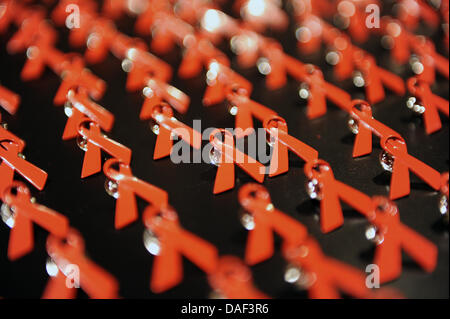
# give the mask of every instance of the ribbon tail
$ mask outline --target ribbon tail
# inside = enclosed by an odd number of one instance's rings
[[[66,285],[66,278],[59,270],[58,273],[55,277],[50,277],[43,294],[41,299],[74,299],[77,291],[76,288],[68,288]]]
[[[160,159],[166,157],[170,155],[173,143],[173,141],[171,138],[171,131],[163,127],[163,125],[159,125],[159,133],[157,136],[156,141],[153,158],[155,160]]]
[[[401,273],[402,269],[402,263],[401,248],[400,244],[398,240],[398,235],[396,234],[385,233],[384,236],[382,244],[377,245],[374,258],[374,264],[379,267],[380,275],[380,283],[383,283],[391,281],[399,277]],[[391,229],[392,232],[396,230]]]
[[[159,255],[154,258],[154,261],[152,273],[150,286],[151,290],[155,293],[160,293],[165,291],[173,287],[181,282],[183,275],[183,271],[182,260],[181,256],[174,246],[170,245],[161,245],[161,250]]]
[[[258,223],[258,220],[255,220],[255,225],[253,229],[249,231],[245,253],[245,259],[246,263],[250,265],[254,265],[263,261],[269,258],[273,255],[274,251],[273,232],[271,228],[261,222]]]
[[[34,244],[34,233],[32,221],[25,216],[18,212],[15,217],[15,222],[14,226],[11,230],[10,235],[8,246],[8,258],[11,260],[16,260],[27,254],[33,250]]]

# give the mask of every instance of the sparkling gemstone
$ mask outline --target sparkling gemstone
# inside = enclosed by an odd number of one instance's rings
[[[124,59],[121,64],[121,66],[124,72],[130,72],[133,66],[133,62],[129,59]]]
[[[213,147],[212,147],[209,154],[210,162],[210,163],[214,165],[219,166],[221,161],[221,152],[215,148]]]
[[[87,41],[87,45],[88,49],[93,49],[97,48],[100,43],[100,38],[98,34],[99,33],[93,32],[88,37]]]
[[[266,58],[259,58],[257,62],[257,66],[258,70],[261,74],[266,75],[270,74],[272,70],[268,59]]]
[[[105,189],[108,194],[114,198],[116,198],[116,200],[119,196],[118,189],[118,183],[112,180],[108,179],[105,182]]]
[[[3,221],[8,227],[13,228],[14,226],[15,221],[14,217],[15,217],[13,208],[8,205],[5,203],[4,202],[1,206],[0,211],[1,217]]]
[[[302,83],[300,86],[298,93],[301,99],[307,99],[311,96],[310,95],[309,85],[305,83]]]
[[[313,273],[306,272],[305,270],[296,266],[290,265],[286,270],[284,275],[284,279],[286,282],[294,284],[301,289],[308,289],[314,283],[316,279],[316,275]]]
[[[46,270],[49,276],[54,277],[58,275],[59,270],[56,264],[51,258],[47,258],[46,265]]]
[[[423,104],[423,103],[414,97],[410,97],[407,101],[406,103],[407,107],[413,111],[418,114],[422,114],[425,112],[425,108]]]
[[[64,105],[64,113],[65,113],[67,117],[71,117],[73,113],[73,106],[69,101],[65,101],[67,102]]]
[[[243,226],[248,230],[253,230],[255,226],[255,224],[253,216],[249,214],[245,213],[246,214],[243,214],[240,220]]]
[[[340,57],[338,53],[334,51],[331,51],[326,54],[326,59],[327,63],[333,66],[337,65],[339,63]]]
[[[27,58],[31,60],[32,59],[36,58],[39,54],[39,48],[35,46],[31,46],[27,48],[26,54]]]
[[[355,71],[353,75],[353,82],[355,86],[360,88],[365,86],[365,81],[362,73],[358,71]]]
[[[148,229],[144,231],[143,239],[145,248],[153,255],[157,256],[160,253],[161,247],[160,243],[157,237]]]
[[[367,239],[377,244],[377,245],[381,244],[384,240],[384,236],[380,233],[378,228],[372,225],[371,225],[366,228],[366,230],[365,235]]]
[[[440,212],[443,216],[445,221],[448,223],[449,221],[449,213],[448,198],[446,195],[442,195],[439,200],[439,208]]]
[[[351,117],[348,121],[348,126],[351,132],[356,135],[357,133],[358,135],[359,130],[358,125],[359,127],[358,121],[355,119]]]
[[[288,266],[284,274],[284,280],[289,283],[294,283],[298,281],[300,277],[300,273],[301,273],[299,268],[295,266],[291,265],[289,266]]]
[[[152,120],[151,120],[149,124],[150,126],[151,131],[156,135],[159,135],[160,131],[160,127],[158,123],[156,121]]]
[[[85,151],[87,151],[87,148],[88,140],[81,136],[78,136],[77,139],[77,144],[80,148],[81,149]]]
[[[385,151],[382,151],[379,159],[380,163],[384,170],[389,171],[387,172],[392,172],[393,167],[394,163],[394,156],[389,153]]]
[[[316,179],[312,179],[306,183],[306,190],[311,199],[314,199],[321,200],[321,186],[317,180]]]

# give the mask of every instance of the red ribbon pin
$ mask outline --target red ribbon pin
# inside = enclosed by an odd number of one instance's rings
[[[288,149],[293,152],[306,162],[312,161],[318,159],[318,152],[313,148],[288,134],[288,128],[285,120],[278,116],[273,116],[266,119],[264,123],[264,127],[268,135],[271,142],[269,143],[273,146],[272,157],[270,163],[269,176],[272,177],[288,172],[289,167]]]
[[[154,160],[163,158],[170,155],[173,144],[172,134],[179,137],[184,141],[196,149],[200,149],[202,140],[201,133],[184,124],[173,117],[173,111],[166,102],[153,106],[151,113],[151,117],[157,124],[152,128],[157,135],[153,158]]]
[[[251,271],[239,258],[232,256],[223,256],[219,258],[217,269],[208,275],[208,280],[212,288],[214,289],[213,294],[217,295],[218,298],[237,299],[266,299],[270,298],[255,287],[252,282],[252,276]]]
[[[105,270],[86,257],[84,240],[78,232],[74,229],[70,228],[65,241],[51,234],[49,236],[47,240],[47,250],[52,263],[58,268],[56,274],[52,273],[52,277],[48,282],[42,297],[44,299],[71,299],[75,298],[77,292],[76,288],[82,288],[90,298],[97,299],[114,299],[119,297],[118,293],[119,285],[116,279]],[[68,282],[72,283],[73,287],[68,286]]]
[[[256,184],[250,183],[241,187],[239,191],[239,199],[241,206],[251,215],[246,215],[243,220],[247,219],[245,226],[249,231],[245,255],[245,260],[247,264],[253,265],[261,262],[271,257],[274,252],[274,232],[281,236],[285,242],[300,243],[307,237],[307,229],[301,224],[284,213],[275,208],[271,201],[269,193],[263,186]]]
[[[244,153],[236,149],[234,145],[234,136],[228,131],[224,129],[215,129],[210,136],[210,142],[212,146],[211,153],[211,160],[213,164],[218,165],[214,186],[213,193],[218,194],[234,188],[235,182],[235,165],[237,165],[258,182],[262,183],[264,179],[265,167],[256,160],[248,156]]]
[[[205,272],[209,274],[217,269],[218,255],[217,249],[213,245],[206,241],[185,230],[180,226],[177,214],[170,207],[160,208],[153,206],[149,206],[145,211],[143,217],[145,225],[148,229],[144,236],[144,242],[147,248],[155,257],[153,264],[150,287],[153,292],[160,293],[165,291],[177,285],[182,281],[183,273],[182,256],[184,256]]]
[[[15,260],[27,254],[32,251],[34,246],[33,223],[37,224],[52,234],[60,238],[64,238],[67,234],[69,227],[69,222],[66,217],[42,205],[35,204],[30,195],[29,189],[22,182],[13,182],[2,192],[2,199],[6,209],[2,212],[10,215],[3,217],[11,220],[11,224],[7,224],[11,227],[10,237],[8,247],[8,259]]]
[[[98,124],[89,120],[85,120],[80,123],[78,128],[79,138],[78,144],[85,152],[82,169],[81,178],[84,178],[94,174],[100,171],[102,167],[101,162],[101,151],[103,150],[124,164],[129,164],[131,160],[131,150],[115,141],[110,139],[103,134]]]
[[[115,217],[115,228],[119,229],[124,227],[138,219],[138,212],[136,200],[136,196],[137,196],[145,200],[150,204],[159,207],[165,206],[168,202],[168,196],[167,192],[133,176],[131,169],[128,165],[121,163],[117,159],[111,158],[104,163],[103,170],[104,173],[107,178],[107,182],[105,184],[106,191],[112,196],[117,199]],[[118,166],[118,169],[114,166]]]

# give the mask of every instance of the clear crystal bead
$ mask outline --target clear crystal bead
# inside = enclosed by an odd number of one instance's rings
[[[73,106],[71,102],[67,101],[66,101],[64,105],[64,113],[65,113],[67,117],[71,117],[73,113]]]
[[[287,282],[292,284],[297,282],[300,278],[301,272],[299,268],[295,266],[291,265],[289,265],[286,269],[285,273],[284,274],[284,280]]]
[[[0,211],[1,217],[3,221],[8,227],[13,228],[15,223],[15,216],[14,209],[5,203],[4,202],[1,206]]]
[[[339,62],[340,58],[339,54],[335,51],[329,51],[326,55],[326,59],[327,63],[333,66],[337,65]]]
[[[229,108],[229,113],[234,116],[236,116],[238,112],[238,107],[234,105]]]
[[[353,75],[353,82],[356,87],[360,88],[365,86],[365,81],[363,75],[360,71],[355,71]]]
[[[446,195],[442,195],[439,200],[439,208],[440,212],[443,216],[445,221],[448,223],[449,221],[449,213],[448,198]]]
[[[270,74],[272,70],[271,67],[269,60],[266,58],[259,58],[257,62],[257,66],[258,70],[261,74],[266,75]]]
[[[298,91],[299,97],[306,100],[307,99],[310,97],[310,92],[309,85],[306,83],[302,83],[300,86]]]
[[[40,51],[38,47],[36,46],[31,46],[26,50],[26,54],[27,58],[31,60],[36,58],[39,54]],[[1,13],[0,15],[1,17]]]
[[[46,270],[49,276],[54,277],[58,275],[59,270],[56,264],[51,258],[47,258],[46,265]]]
[[[159,135],[160,131],[160,127],[158,123],[156,121],[152,120],[151,120],[149,124],[151,130],[155,135]]]
[[[245,213],[241,216],[240,220],[243,226],[248,230],[253,230],[255,226],[255,224],[253,216],[249,214]]]
[[[121,66],[124,72],[130,72],[133,66],[133,62],[129,59],[127,58],[122,61]]]
[[[160,242],[156,236],[155,236],[151,230],[147,229],[144,231],[143,240],[145,248],[151,253],[151,254],[156,256],[159,255],[161,248]]]
[[[88,140],[81,136],[78,136],[77,139],[77,144],[81,150],[82,149],[83,151],[87,151],[87,148]]]
[[[412,70],[415,74],[419,75],[419,74],[423,73],[424,69],[424,67],[418,56],[414,55],[413,55],[410,60],[409,62]]]
[[[407,107],[417,114],[422,114],[425,112],[425,108],[422,102],[417,99],[414,97],[409,97],[406,103]]]
[[[384,237],[380,232],[378,228],[372,225],[371,225],[366,228],[365,235],[367,239],[377,244],[378,245],[382,243],[384,241]]]
[[[356,135],[357,134],[359,133],[359,129],[358,127],[359,125],[357,120],[351,117],[350,118],[348,121],[348,126],[351,132]]]
[[[393,167],[394,163],[394,156],[387,152],[386,151],[382,151],[380,155],[379,160],[381,165],[385,171],[392,172]]]
[[[315,274],[314,273],[310,273],[306,271],[299,267],[293,265],[289,265],[286,270],[284,275],[284,279],[286,282],[294,284],[301,289],[308,289],[315,282],[316,278]]]
[[[221,152],[215,148],[213,147],[212,147],[209,153],[210,163],[216,166],[219,166],[221,161]]]
[[[322,191],[321,190],[321,186],[319,182],[315,179],[312,179],[306,183],[306,190],[311,199],[314,199],[321,200]]]
[[[97,48],[100,43],[100,37],[98,33],[94,32],[92,32],[88,37],[87,41],[86,42],[87,48],[92,50],[96,48]]]
[[[111,196],[116,199],[119,197],[118,187],[118,183],[112,180],[108,179],[105,182],[105,189],[107,193]]]

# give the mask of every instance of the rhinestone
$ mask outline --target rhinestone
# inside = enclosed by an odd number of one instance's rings
[[[360,88],[365,86],[365,81],[362,73],[358,71],[355,71],[353,75],[353,82],[356,87]]]
[[[160,127],[155,121],[151,120],[149,125],[150,125],[151,130],[155,135],[159,135],[160,131]]]
[[[248,230],[253,230],[255,226],[255,224],[253,216],[249,214],[245,213],[246,214],[243,214],[240,220],[243,226]]]
[[[417,99],[414,97],[409,97],[406,103],[407,107],[413,111],[418,114],[422,114],[425,112],[425,108],[421,102]]]
[[[268,59],[266,58],[259,58],[257,62],[257,67],[259,72],[264,75],[267,75],[271,73],[271,66]]]
[[[386,151],[382,151],[380,155],[379,160],[381,165],[385,171],[392,172],[393,167],[394,163],[394,156],[387,152]]]
[[[67,117],[71,117],[73,113],[73,105],[68,101],[66,101],[64,105],[64,113],[65,113]]]
[[[292,266],[288,266],[284,274],[284,280],[287,282],[292,284],[296,282],[300,279],[300,269],[297,267],[290,265]]]
[[[443,216],[445,221],[448,223],[449,221],[449,213],[448,198],[446,195],[442,195],[439,200],[439,208],[440,212]]]
[[[148,229],[144,231],[143,239],[145,248],[153,255],[157,256],[160,253],[161,247],[160,243],[157,237],[151,232],[152,231]]]
[[[311,96],[310,95],[309,85],[305,83],[302,83],[299,88],[298,93],[300,97],[301,98],[306,100],[307,99]]]
[[[107,193],[111,196],[116,199],[119,197],[118,187],[118,183],[112,180],[108,179],[105,182],[105,189]]]
[[[316,179],[312,179],[306,183],[306,190],[311,199],[314,199],[321,200],[321,186],[317,180]]]
[[[351,117],[348,121],[348,126],[351,132],[356,135],[357,134],[359,133],[359,129],[358,127],[359,125],[357,120]]]
[[[14,214],[14,209],[5,203],[4,202],[1,206],[0,211],[1,217],[3,221],[8,227],[13,228],[15,223]]]
[[[380,232],[378,228],[372,225],[371,225],[366,229],[365,234],[366,238],[371,241],[377,244],[377,245],[381,244],[384,240],[384,237]]]
[[[81,136],[78,136],[77,139],[77,144],[80,148],[81,149],[85,151],[87,151],[87,148],[88,140]]]
[[[212,147],[209,154],[210,162],[212,164],[216,166],[219,166],[221,161],[221,152],[215,148],[213,147]]]
[[[57,276],[57,275],[59,271],[57,266],[55,262],[50,258],[48,258],[46,262],[46,270],[49,276],[53,277]]]
[[[124,59],[121,64],[121,66],[124,72],[130,72],[133,66],[133,62],[129,59]]]
[[[334,66],[338,64],[340,60],[340,57],[338,53],[334,51],[331,51],[326,54],[326,62],[331,65]]]

